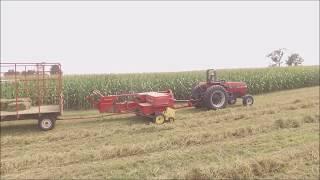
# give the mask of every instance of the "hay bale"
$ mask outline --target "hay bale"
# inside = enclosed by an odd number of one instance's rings
[[[17,100],[15,99],[0,99],[0,111],[15,111],[16,109],[16,100],[18,105],[19,109],[20,110],[24,110],[29,109],[32,103],[32,102],[31,98],[18,98]]]
[[[1,103],[16,102],[16,99],[15,98],[11,99],[0,99],[0,103]],[[17,101],[18,102],[31,102],[32,101],[31,98],[18,98]]]
[[[12,100],[8,99],[0,99],[0,110],[2,111],[6,110],[9,103],[12,103]]]
[[[30,102],[31,103],[32,102],[31,98],[18,98],[18,102]]]
[[[13,102],[11,104],[10,102],[7,106],[6,111],[7,111],[11,112],[16,111],[16,106],[18,106],[18,110],[20,111],[30,109],[31,105],[31,102],[16,102],[18,103]]]

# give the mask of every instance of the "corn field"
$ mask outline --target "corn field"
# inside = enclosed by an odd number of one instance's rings
[[[109,74],[63,75],[64,110],[88,109],[92,107],[85,98],[91,92],[95,89],[100,91],[104,94],[113,94],[152,91],[158,91],[170,89],[173,90],[176,99],[189,99],[192,87],[201,81],[205,81],[205,70],[201,71],[178,72],[156,73],[143,73],[121,74]],[[301,66],[297,67],[269,68],[241,69],[217,70],[218,79],[229,81],[242,81],[247,83],[250,94],[257,94],[281,90],[292,89],[319,85],[319,66]],[[14,93],[12,87],[7,87],[1,84],[1,98],[14,98]],[[21,94],[20,97],[26,96],[25,94]]]
[[[192,87],[201,81],[205,81],[206,78],[205,71],[190,71],[188,72],[149,73],[121,74],[110,74],[88,75],[68,75],[64,76],[64,85],[65,109],[84,109],[91,108],[90,104],[86,101],[84,97],[89,94],[92,90],[96,89],[100,91],[104,94],[109,94],[152,91],[159,91],[169,89],[173,90],[176,99],[189,99]],[[229,81],[242,81],[248,84],[250,94],[257,94],[281,90],[298,88],[319,85],[319,66],[302,66],[298,67],[270,68],[219,70],[217,71],[218,79],[223,79]]]

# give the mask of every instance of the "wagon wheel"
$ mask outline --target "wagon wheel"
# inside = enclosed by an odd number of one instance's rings
[[[165,121],[165,116],[163,114],[159,114],[154,117],[154,122],[157,124],[163,124]]]
[[[53,129],[55,125],[56,119],[56,117],[54,116],[44,116],[40,118],[39,117],[38,124],[39,128],[44,131],[47,131]]]

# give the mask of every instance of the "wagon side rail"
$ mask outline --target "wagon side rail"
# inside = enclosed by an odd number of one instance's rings
[[[63,113],[63,103],[62,82],[62,78],[61,63],[2,63],[1,61],[0,66],[1,69],[0,74],[1,80],[0,82],[2,87],[1,90],[1,99],[14,99],[15,108],[8,110],[1,106],[1,120],[5,119],[5,117],[11,116],[10,120],[11,119],[25,119],[26,116],[33,115],[37,115],[39,118],[47,114],[60,115]],[[21,104],[20,99],[25,98],[30,98],[30,109],[26,108],[21,108]],[[13,115],[16,118],[12,118]]]

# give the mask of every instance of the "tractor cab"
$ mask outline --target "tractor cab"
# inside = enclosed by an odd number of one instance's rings
[[[218,80],[217,74],[215,69],[209,69],[207,70],[206,71],[206,77],[207,81],[206,83],[207,85],[220,84],[224,84],[225,82],[225,80]]]
[[[206,77],[208,85],[209,84],[217,81],[217,77],[215,69],[208,69],[206,72]]]

